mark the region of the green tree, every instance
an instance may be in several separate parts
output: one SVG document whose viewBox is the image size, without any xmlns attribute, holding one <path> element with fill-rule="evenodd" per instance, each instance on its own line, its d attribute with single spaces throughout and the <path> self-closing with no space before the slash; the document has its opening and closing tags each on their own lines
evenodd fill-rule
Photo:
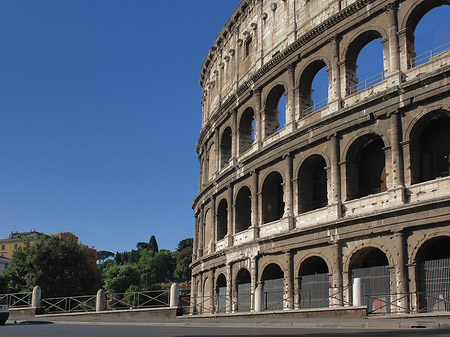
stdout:
<svg viewBox="0 0 450 337">
<path fill-rule="evenodd" d="M 131 264 L 126 264 L 124 265 L 113 265 L 106 267 L 103 271 L 103 275 L 105 288 L 108 292 L 113 293 L 121 293 L 125 292 L 132 286 L 138 287 L 140 283 L 140 277 L 139 272 L 136 266 Z"/>
<path fill-rule="evenodd" d="M 108 258 L 116 256 L 115 255 L 115 254 L 109 251 L 106 251 L 102 250 L 97 252 L 97 262 L 98 260 L 100 264 L 103 264 Z"/>
<path fill-rule="evenodd" d="M 192 261 L 193 243 L 192 237 L 188 239 L 184 239 L 179 242 L 176 257 L 176 266 L 174 272 L 174 277 L 178 282 L 182 282 L 189 281 L 191 277 L 191 270 L 189 266 Z"/>
<path fill-rule="evenodd" d="M 159 251 L 158 246 L 156 239 L 156 238 L 153 234 L 150 238 L 148 248 L 149 249 L 155 253 L 157 253 Z"/>
<path fill-rule="evenodd" d="M 14 292 L 27 291 L 31 291 L 36 284 L 41 287 L 43 296 L 54 297 L 93 294 L 101 287 L 101 279 L 97 267 L 88 260 L 87 254 L 84 248 L 72 240 L 55 237 L 47 238 L 42 237 L 38 242 L 32 245 L 28 243 L 22 247 L 15 250 L 11 261 L 5 273 L 9 280 L 9 290 Z"/>
</svg>

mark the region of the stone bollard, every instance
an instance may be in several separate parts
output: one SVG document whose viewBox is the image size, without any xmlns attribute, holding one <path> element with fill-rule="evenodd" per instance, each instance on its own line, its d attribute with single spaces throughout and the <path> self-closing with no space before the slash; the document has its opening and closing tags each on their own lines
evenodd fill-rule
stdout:
<svg viewBox="0 0 450 337">
<path fill-rule="evenodd" d="M 179 305 L 179 287 L 177 283 L 173 283 L 171 286 L 170 291 L 170 307 L 173 308 L 177 308 Z"/>
<path fill-rule="evenodd" d="M 105 304 L 105 290 L 101 289 L 99 289 L 96 295 L 96 312 L 104 311 L 106 307 Z"/>
<path fill-rule="evenodd" d="M 352 300 L 353 306 L 362 306 L 363 304 L 363 288 L 362 290 L 363 284 L 363 279 L 361 278 L 355 278 L 353 281 L 353 286 L 352 290 L 353 296 L 353 302 Z"/>
<path fill-rule="evenodd" d="M 255 312 L 263 312 L 264 310 L 264 288 L 263 283 L 258 283 L 258 285 L 256 289 L 255 290 L 255 294 L 254 299 L 255 303 L 254 304 Z"/>
<path fill-rule="evenodd" d="M 35 286 L 33 289 L 32 296 L 31 307 L 34 308 L 40 308 L 41 306 L 41 290 L 40 286 Z"/>
</svg>

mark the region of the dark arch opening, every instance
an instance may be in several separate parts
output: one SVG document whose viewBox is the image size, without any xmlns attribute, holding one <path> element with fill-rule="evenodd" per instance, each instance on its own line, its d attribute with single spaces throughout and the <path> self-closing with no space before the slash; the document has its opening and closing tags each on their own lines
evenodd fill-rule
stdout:
<svg viewBox="0 0 450 337">
<path fill-rule="evenodd" d="M 363 136 L 356 140 L 351 146 L 347 155 L 347 200 L 359 198 L 372 194 L 383 192 L 387 190 L 386 181 L 386 174 L 385 159 L 384 144 L 381 137 L 372 134 Z"/>
<path fill-rule="evenodd" d="M 248 187 L 245 186 L 240 189 L 236 198 L 236 203 L 235 207 L 236 213 L 236 234 L 247 229 L 251 226 L 251 193 Z"/>
<path fill-rule="evenodd" d="M 254 128 L 253 130 L 254 122 L 254 112 L 252 108 L 247 108 L 243 113 L 240 120 L 239 127 L 239 154 L 242 154 L 253 146 L 254 136 Z"/>
<path fill-rule="evenodd" d="M 441 311 L 450 311 L 450 236 L 441 236 L 429 240 L 421 246 L 416 256 L 416 275 L 418 283 L 418 302 L 419 310 L 428 312 Z"/>
<path fill-rule="evenodd" d="M 327 189 L 327 180 L 326 163 L 323 157 L 319 155 L 312 155 L 306 159 L 299 170 L 298 179 L 298 200 L 299 204 L 298 207 L 300 213 L 306 212 L 326 206 L 328 204 Z"/>
<path fill-rule="evenodd" d="M 224 131 L 221 138 L 220 146 L 221 162 L 220 164 L 221 168 L 225 167 L 229 162 L 231 158 L 232 137 L 231 127 L 227 127 Z"/>
<path fill-rule="evenodd" d="M 237 293 L 237 312 L 247 312 L 251 310 L 251 277 L 249 272 L 245 269 L 240 269 L 236 277 Z"/>
<path fill-rule="evenodd" d="M 383 52 L 381 42 L 381 34 L 376 31 L 367 31 L 358 36 L 349 46 L 346 55 L 346 89 L 348 94 L 352 94 L 365 89 L 383 80 L 384 80 Z"/>
<path fill-rule="evenodd" d="M 315 256 L 309 258 L 302 262 L 299 273 L 299 299 L 300 303 L 299 304 L 300 308 L 310 308 L 329 307 L 329 290 L 330 286 L 329 281 L 329 273 L 327 264 L 322 258 Z"/>
<path fill-rule="evenodd" d="M 219 204 L 218 208 L 217 221 L 217 240 L 222 240 L 225 236 L 227 234 L 228 222 L 228 207 L 226 199 L 222 199 Z"/>
<path fill-rule="evenodd" d="M 277 264 L 273 263 L 265 267 L 261 278 L 264 283 L 264 291 L 265 295 L 264 308 L 266 310 L 283 310 L 284 292 L 284 274 L 281 268 Z"/>
<path fill-rule="evenodd" d="M 284 127 L 286 106 L 285 107 L 286 102 L 284 97 L 285 89 L 283 85 L 276 85 L 270 92 L 267 97 L 264 116 L 265 122 L 265 138 L 277 132 L 280 128 Z"/>
<path fill-rule="evenodd" d="M 265 180 L 263 185 L 262 192 L 262 199 L 263 223 L 267 223 L 281 219 L 284 213 L 283 188 L 283 181 L 280 173 L 276 172 L 272 172 Z"/>
<path fill-rule="evenodd" d="M 227 294 L 226 289 L 226 278 L 224 274 L 220 274 L 217 278 L 216 285 L 216 299 L 217 297 L 216 304 L 217 312 L 222 313 L 226 312 L 226 298 Z"/>
<path fill-rule="evenodd" d="M 449 48 L 444 46 L 450 42 L 447 33 L 450 28 L 450 23 L 448 19 L 450 15 L 450 0 L 436 0 L 434 1 L 424 1 L 413 11 L 408 19 L 406 30 L 407 34 L 407 50 L 408 68 L 414 67 L 429 61 L 431 57 L 434 57 Z"/>
<path fill-rule="evenodd" d="M 318 60 L 313 62 L 305 69 L 300 78 L 299 92 L 300 98 L 300 108 L 302 117 L 303 117 L 323 108 L 327 105 L 328 89 L 328 76 L 326 72 L 326 63 L 322 60 Z"/>
</svg>

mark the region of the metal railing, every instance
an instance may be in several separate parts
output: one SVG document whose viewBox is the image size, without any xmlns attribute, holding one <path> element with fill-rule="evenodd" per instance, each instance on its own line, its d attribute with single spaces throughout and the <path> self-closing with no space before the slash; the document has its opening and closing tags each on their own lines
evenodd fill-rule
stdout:
<svg viewBox="0 0 450 337">
<path fill-rule="evenodd" d="M 0 301 L 5 302 L 9 307 L 10 308 L 20 308 L 31 307 L 32 292 L 24 292 L 22 293 L 21 293 L 0 294 Z"/>
<path fill-rule="evenodd" d="M 109 309 L 113 310 L 128 309 L 154 308 L 159 307 L 169 307 L 169 298 L 170 294 L 169 290 L 156 290 L 154 291 L 147 291 L 127 293 L 114 293 L 106 295 L 107 310 Z"/>
<path fill-rule="evenodd" d="M 375 85 L 376 84 L 381 82 L 385 80 L 385 75 L 384 71 L 363 81 L 355 85 L 348 88 L 348 94 L 350 95 L 359 92 Z"/>
<path fill-rule="evenodd" d="M 324 108 L 328 105 L 328 97 L 316 103 L 309 107 L 302 110 L 302 117 L 304 117 L 313 113 Z"/>
<path fill-rule="evenodd" d="M 84 296 L 63 297 L 55 298 L 49 298 L 41 299 L 41 304 L 47 313 L 68 313 L 83 312 L 96 311 L 96 295 L 86 295 Z"/>
<path fill-rule="evenodd" d="M 449 50 L 450 50 L 450 43 L 448 43 L 433 49 L 427 52 L 414 57 L 408 60 L 408 69 L 415 67 L 428 62 L 434 57 L 435 57 Z"/>
</svg>

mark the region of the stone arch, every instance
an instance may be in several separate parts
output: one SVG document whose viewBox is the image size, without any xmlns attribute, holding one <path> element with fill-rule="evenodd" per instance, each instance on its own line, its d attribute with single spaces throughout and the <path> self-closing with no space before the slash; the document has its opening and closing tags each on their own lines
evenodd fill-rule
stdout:
<svg viewBox="0 0 450 337">
<path fill-rule="evenodd" d="M 386 145 L 382 137 L 374 133 L 367 133 L 364 135 L 360 136 L 353 140 L 346 152 L 345 161 L 346 159 L 346 185 L 347 187 L 346 200 L 350 200 L 360 198 L 368 195 L 382 192 L 387 190 L 386 180 L 387 176 L 386 167 L 386 155 L 384 149 Z"/>
<path fill-rule="evenodd" d="M 381 251 L 386 257 L 388 262 L 388 266 L 394 266 L 394 260 L 393 256 L 389 250 L 383 245 L 377 242 L 371 242 L 369 246 L 369 244 L 363 244 L 359 245 L 350 251 L 348 253 L 343 255 L 342 264 L 343 262 L 343 272 L 348 271 L 350 270 L 351 258 L 359 251 L 366 248 L 377 249 Z"/>
<path fill-rule="evenodd" d="M 413 264 L 420 260 L 420 256 L 418 256 L 418 254 L 419 250 L 423 247 L 426 242 L 432 242 L 434 239 L 442 237 L 450 237 L 449 232 L 447 231 L 441 230 L 434 232 L 430 233 L 426 233 L 419 239 L 415 241 L 415 244 L 413 248 L 412 248 L 408 257 L 408 262 L 409 264 Z"/>
<path fill-rule="evenodd" d="M 312 154 L 303 160 L 297 175 L 298 193 L 298 207 L 299 213 L 302 213 L 324 207 L 328 204 L 328 200 L 327 189 L 328 191 L 327 173 L 326 169 L 327 165 L 325 158 L 316 154 Z"/>
<path fill-rule="evenodd" d="M 387 38 L 387 34 L 383 28 L 378 26 L 368 26 L 357 32 L 353 37 L 349 43 L 344 49 L 342 59 L 345 60 L 345 69 L 346 67 L 345 76 L 346 77 L 345 84 L 345 89 L 347 94 L 352 94 L 357 91 L 355 89 L 359 82 L 359 80 L 356 73 L 358 65 L 357 64 L 357 60 L 360 53 L 364 47 L 374 40 L 379 39 L 383 39 Z"/>
<path fill-rule="evenodd" d="M 241 232 L 247 229 L 251 226 L 251 192 L 250 188 L 246 186 L 242 186 L 239 190 L 236 196 L 235 203 L 235 233 Z"/>
<path fill-rule="evenodd" d="M 408 64 L 408 69 L 414 66 L 413 59 L 416 55 L 415 50 L 415 31 L 417 26 L 424 16 L 433 9 L 442 6 L 446 5 L 450 5 L 450 0 L 436 0 L 432 1 L 422 1 L 418 2 L 413 6 L 411 6 L 401 22 L 399 27 L 399 31 L 406 30 L 406 49 Z"/>
<path fill-rule="evenodd" d="M 329 307 L 329 297 L 330 283 L 329 278 L 330 270 L 326 261 L 321 257 L 317 255 L 312 255 L 303 260 L 300 264 L 300 267 L 298 273 L 299 280 L 298 284 L 299 288 L 298 290 L 299 296 L 299 308 L 310 308 Z"/>
<path fill-rule="evenodd" d="M 247 107 L 242 113 L 239 118 L 238 139 L 239 154 L 241 154 L 248 150 L 253 146 L 254 138 L 255 138 L 254 127 L 255 115 L 253 107 Z"/>
<path fill-rule="evenodd" d="M 219 202 L 218 204 L 217 213 L 217 229 L 216 233 L 217 237 L 217 241 L 224 239 L 228 231 L 228 202 L 226 198 L 222 198 Z"/>
<path fill-rule="evenodd" d="M 283 310 L 284 292 L 284 272 L 283 268 L 276 263 L 273 262 L 266 265 L 263 270 L 261 276 L 261 280 L 264 284 L 264 291 L 266 295 L 264 303 L 264 310 Z"/>
<path fill-rule="evenodd" d="M 284 83 L 279 83 L 272 86 L 264 100 L 264 136 L 268 137 L 277 132 L 280 126 L 279 121 L 279 110 L 278 106 L 281 98 L 287 91 L 287 87 Z"/>
<path fill-rule="evenodd" d="M 203 281 L 203 302 L 200 307 L 201 307 L 201 312 L 204 313 L 213 313 L 211 312 L 211 308 L 213 301 L 213 297 L 211 279 L 210 277 L 206 277 Z"/>
<path fill-rule="evenodd" d="M 300 273 L 300 269 L 303 262 L 311 258 L 315 258 L 316 257 L 322 259 L 326 264 L 329 271 L 329 275 L 333 273 L 333 265 L 327 256 L 320 251 L 311 251 L 301 256 L 301 257 L 296 264 L 295 268 L 295 272 L 298 276 Z"/>
<path fill-rule="evenodd" d="M 203 236 L 202 241 L 203 243 L 204 255 L 210 253 L 211 236 L 213 223 L 212 214 L 212 213 L 208 207 L 205 212 L 204 218 L 203 221 Z"/>
<path fill-rule="evenodd" d="M 237 273 L 235 279 L 235 283 L 234 281 L 236 292 L 237 306 L 236 311 L 241 312 L 247 312 L 251 310 L 251 277 L 250 273 L 247 268 L 241 268 Z"/>
<path fill-rule="evenodd" d="M 220 140 L 220 168 L 224 168 L 229 162 L 231 160 L 232 152 L 232 130 L 230 126 L 227 126 L 223 131 Z"/>
<path fill-rule="evenodd" d="M 267 223 L 278 220 L 282 218 L 284 213 L 284 200 L 283 179 L 281 174 L 277 171 L 273 171 L 263 180 L 262 191 L 262 222 Z"/>
<path fill-rule="evenodd" d="M 220 313 L 225 313 L 226 311 L 226 303 L 227 289 L 227 285 L 226 276 L 222 273 L 221 273 L 217 276 L 216 281 L 216 296 L 217 300 L 216 301 L 216 311 Z"/>
<path fill-rule="evenodd" d="M 298 81 L 299 85 L 299 99 L 301 118 L 322 108 L 314 105 L 319 102 L 313 102 L 312 95 L 313 89 L 312 84 L 316 76 L 322 68 L 329 69 L 330 65 L 328 59 L 317 57 L 313 57 L 310 61 L 306 66 L 301 69 L 300 77 Z M 328 88 L 330 85 L 330 74 L 328 74 Z"/>
<path fill-rule="evenodd" d="M 410 158 L 411 184 L 423 182 L 435 179 L 441 177 L 449 176 L 450 166 L 450 161 L 449 157 L 450 151 L 450 112 L 442 109 L 438 109 L 427 113 L 420 118 L 415 120 L 409 134 L 410 146 Z"/>
</svg>

